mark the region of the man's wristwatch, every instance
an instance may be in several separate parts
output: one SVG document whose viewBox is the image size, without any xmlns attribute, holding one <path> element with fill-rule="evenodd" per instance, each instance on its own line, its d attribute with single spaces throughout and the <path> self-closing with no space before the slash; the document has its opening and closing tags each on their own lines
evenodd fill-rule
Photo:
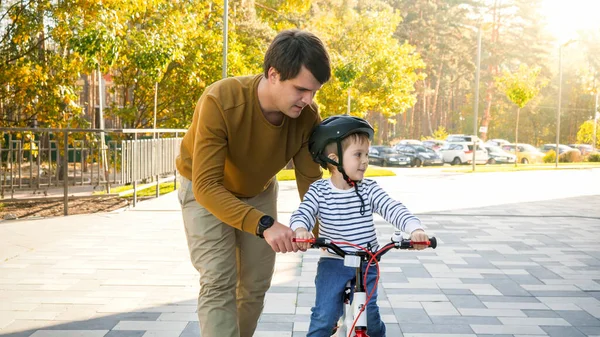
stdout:
<svg viewBox="0 0 600 337">
<path fill-rule="evenodd" d="M 263 236 L 264 231 L 271 227 L 274 223 L 275 221 L 273 217 L 266 215 L 265 215 L 260 218 L 257 228 L 256 233 L 258 237 L 264 238 L 264 234 Z"/>
</svg>

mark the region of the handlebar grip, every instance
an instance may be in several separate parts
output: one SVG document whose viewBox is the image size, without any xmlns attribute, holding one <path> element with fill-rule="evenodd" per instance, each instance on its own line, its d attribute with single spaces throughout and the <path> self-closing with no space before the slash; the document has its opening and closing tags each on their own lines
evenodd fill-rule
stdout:
<svg viewBox="0 0 600 337">
<path fill-rule="evenodd" d="M 429 240 L 430 242 L 429 247 L 433 249 L 435 249 L 437 246 L 437 241 L 435 237 L 430 237 Z"/>
<path fill-rule="evenodd" d="M 413 241 L 408 239 L 406 240 L 401 240 L 399 248 L 402 249 L 412 249 L 414 244 L 427 244 L 429 248 L 431 248 L 435 249 L 437 246 L 437 241 L 435 237 L 431 237 L 426 241 L 421 242 L 417 241 Z"/>
</svg>

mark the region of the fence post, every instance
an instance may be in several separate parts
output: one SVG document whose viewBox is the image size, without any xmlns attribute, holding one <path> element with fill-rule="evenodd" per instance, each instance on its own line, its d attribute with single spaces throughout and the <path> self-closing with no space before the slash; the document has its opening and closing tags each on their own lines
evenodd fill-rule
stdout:
<svg viewBox="0 0 600 337">
<path fill-rule="evenodd" d="M 134 133 L 134 141 L 132 149 L 132 154 L 133 162 L 132 160 L 133 174 L 133 189 L 134 193 L 133 200 L 133 207 L 136 207 L 137 201 L 137 174 L 136 170 L 137 166 L 136 154 L 137 142 L 137 133 Z"/>
<path fill-rule="evenodd" d="M 177 169 L 175 165 L 174 176 L 174 190 L 177 190 Z M 178 141 L 178 132 L 175 132 L 175 134 L 174 147 L 176 148 L 179 142 Z M 177 150 L 175 148 L 174 151 L 173 155 L 175 155 L 176 152 L 177 154 Z"/>
<path fill-rule="evenodd" d="M 156 138 L 154 138 L 154 145 L 153 149 L 154 157 L 154 163 L 153 167 L 155 175 L 156 185 L 155 197 L 159 198 L 160 192 L 159 173 L 159 162 L 161 159 L 159 155 L 160 138 L 160 133 L 156 133 L 156 130 L 155 132 Z"/>
<path fill-rule="evenodd" d="M 65 130 L 63 133 L 64 135 L 64 145 L 63 168 L 63 177 L 64 197 L 64 215 L 67 216 L 68 214 L 68 131 Z"/>
</svg>

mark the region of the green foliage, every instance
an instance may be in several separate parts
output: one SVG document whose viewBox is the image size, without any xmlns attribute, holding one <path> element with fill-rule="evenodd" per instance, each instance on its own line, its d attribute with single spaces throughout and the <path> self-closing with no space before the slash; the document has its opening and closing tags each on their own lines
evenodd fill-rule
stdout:
<svg viewBox="0 0 600 337">
<path fill-rule="evenodd" d="M 587 159 L 588 162 L 600 162 L 600 153 L 596 152 L 589 155 Z"/>
<path fill-rule="evenodd" d="M 577 133 L 577 143 L 581 143 L 588 144 L 592 143 L 593 139 L 594 120 L 588 120 L 581 124 Z M 595 148 L 600 148 L 600 122 L 596 126 L 596 143 Z"/>
<path fill-rule="evenodd" d="M 580 162 L 583 160 L 579 151 L 568 151 L 559 155 L 559 162 L 567 162 L 569 163 Z"/>
<path fill-rule="evenodd" d="M 546 163 L 555 163 L 556 159 L 556 153 L 554 150 L 550 150 L 544 155 L 543 160 L 543 162 Z M 560 161 L 560 158 L 559 159 Z"/>
<path fill-rule="evenodd" d="M 515 104 L 520 108 L 522 108 L 534 97 L 539 93 L 540 89 L 544 87 L 547 82 L 544 80 L 538 81 L 538 76 L 540 72 L 540 68 L 538 67 L 529 68 L 527 65 L 521 64 L 516 72 L 513 73 L 506 71 L 500 76 L 496 78 L 496 82 L 499 88 L 505 93 L 509 100 Z"/>
<path fill-rule="evenodd" d="M 369 177 L 392 176 L 397 175 L 392 171 L 386 169 L 380 168 L 369 167 L 365 173 L 365 177 Z M 277 173 L 277 181 L 295 180 L 295 171 L 292 169 L 284 169 Z M 331 175 L 328 170 L 323 170 L 323 178 L 329 178 Z"/>
<path fill-rule="evenodd" d="M 228 76 L 262 73 L 262 59 L 271 39 L 282 29 L 297 28 L 312 31 L 324 40 L 331 56 L 333 77 L 316 96 L 324 117 L 346 112 L 348 93 L 351 97 L 351 113 L 368 118 L 378 130 L 376 142 L 386 142 L 388 138 L 444 137 L 437 132 L 443 128 L 445 133 L 471 132 L 473 112 L 476 33 L 473 28 L 481 24 L 483 43 L 481 71 L 480 113 L 483 117 L 489 106 L 489 136 L 512 139 L 514 112 L 511 102 L 524 109 L 521 124 L 524 141 L 533 144 L 551 141 L 555 138 L 557 77 L 552 40 L 543 34 L 539 13 L 541 1 L 400 0 L 278 0 L 250 1 L 232 0 L 229 7 Z M 84 108 L 94 97 L 84 95 L 83 79 L 96 91 L 91 72 L 100 67 L 105 78 L 112 80 L 105 116 L 120 120 L 125 127 L 147 127 L 152 125 L 155 89 L 158 82 L 157 127 L 184 128 L 189 126 L 195 103 L 207 85 L 221 78 L 223 35 L 223 2 L 199 0 L 179 1 L 154 0 L 52 1 L 0 1 L 0 15 L 3 19 L 0 39 L 0 125 L 5 126 L 28 126 L 36 118 L 40 127 L 88 127 L 91 111 L 84 116 Z M 586 122 L 594 106 L 590 86 L 600 81 L 598 73 L 589 69 L 600 69 L 600 34 L 596 32 L 581 33 L 577 53 L 564 52 L 563 117 L 570 123 L 561 123 L 561 136 L 574 138 L 573 125 L 581 125 L 577 142 L 591 143 L 591 130 Z M 519 81 L 509 85 L 509 77 L 500 82 L 499 69 L 513 69 L 522 64 L 534 65 L 529 72 L 520 69 L 511 76 Z M 536 78 L 553 77 L 552 86 L 545 87 Z M 495 13 L 484 17 L 487 22 L 477 22 L 475 13 Z M 502 89 L 509 99 L 505 99 L 497 91 Z"/>
<path fill-rule="evenodd" d="M 317 98 L 324 116 L 346 113 L 347 106 L 347 89 L 350 88 L 352 114 L 365 117 L 367 113 L 373 111 L 381 114 L 386 118 L 401 114 L 415 103 L 414 85 L 423 75 L 416 74 L 416 70 L 425 67 L 419 56 L 415 51 L 414 46 L 399 43 L 392 35 L 402 20 L 400 15 L 382 1 L 368 1 L 361 5 L 353 6 L 348 2 L 321 2 L 321 10 L 311 19 L 310 30 L 317 31 L 328 47 L 332 61 L 333 73 L 332 79 L 320 91 Z"/>
<path fill-rule="evenodd" d="M 559 155 L 559 162 L 564 163 L 570 163 L 581 162 L 582 160 L 581 154 L 577 151 L 569 151 L 563 153 Z M 554 150 L 549 150 L 543 158 L 543 162 L 546 163 L 555 163 L 556 159 L 556 154 Z"/>
<path fill-rule="evenodd" d="M 448 134 L 446 130 L 443 126 L 439 126 L 434 132 L 433 134 L 433 138 L 439 140 L 445 140 L 448 136 Z"/>
</svg>

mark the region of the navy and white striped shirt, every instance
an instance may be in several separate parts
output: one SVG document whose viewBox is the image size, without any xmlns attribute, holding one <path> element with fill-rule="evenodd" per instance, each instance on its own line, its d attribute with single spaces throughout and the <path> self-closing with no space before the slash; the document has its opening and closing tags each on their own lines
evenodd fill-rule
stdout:
<svg viewBox="0 0 600 337">
<path fill-rule="evenodd" d="M 422 228 L 420 220 L 413 215 L 403 204 L 393 199 L 373 180 L 365 179 L 358 183 L 358 191 L 364 201 L 364 214 L 360 215 L 361 201 L 354 188 L 343 190 L 336 188 L 330 179 L 322 179 L 312 183 L 298 209 L 291 215 L 290 226 L 292 230 L 302 227 L 311 232 L 317 219 L 320 221 L 319 237 L 325 237 L 335 241 L 346 241 L 366 248 L 369 243 L 374 250 L 378 248 L 377 238 L 373 218 L 373 213 L 377 213 L 400 230 L 409 234 L 416 229 Z M 358 250 L 357 248 L 346 245 L 339 245 L 342 249 L 348 252 Z"/>
</svg>

